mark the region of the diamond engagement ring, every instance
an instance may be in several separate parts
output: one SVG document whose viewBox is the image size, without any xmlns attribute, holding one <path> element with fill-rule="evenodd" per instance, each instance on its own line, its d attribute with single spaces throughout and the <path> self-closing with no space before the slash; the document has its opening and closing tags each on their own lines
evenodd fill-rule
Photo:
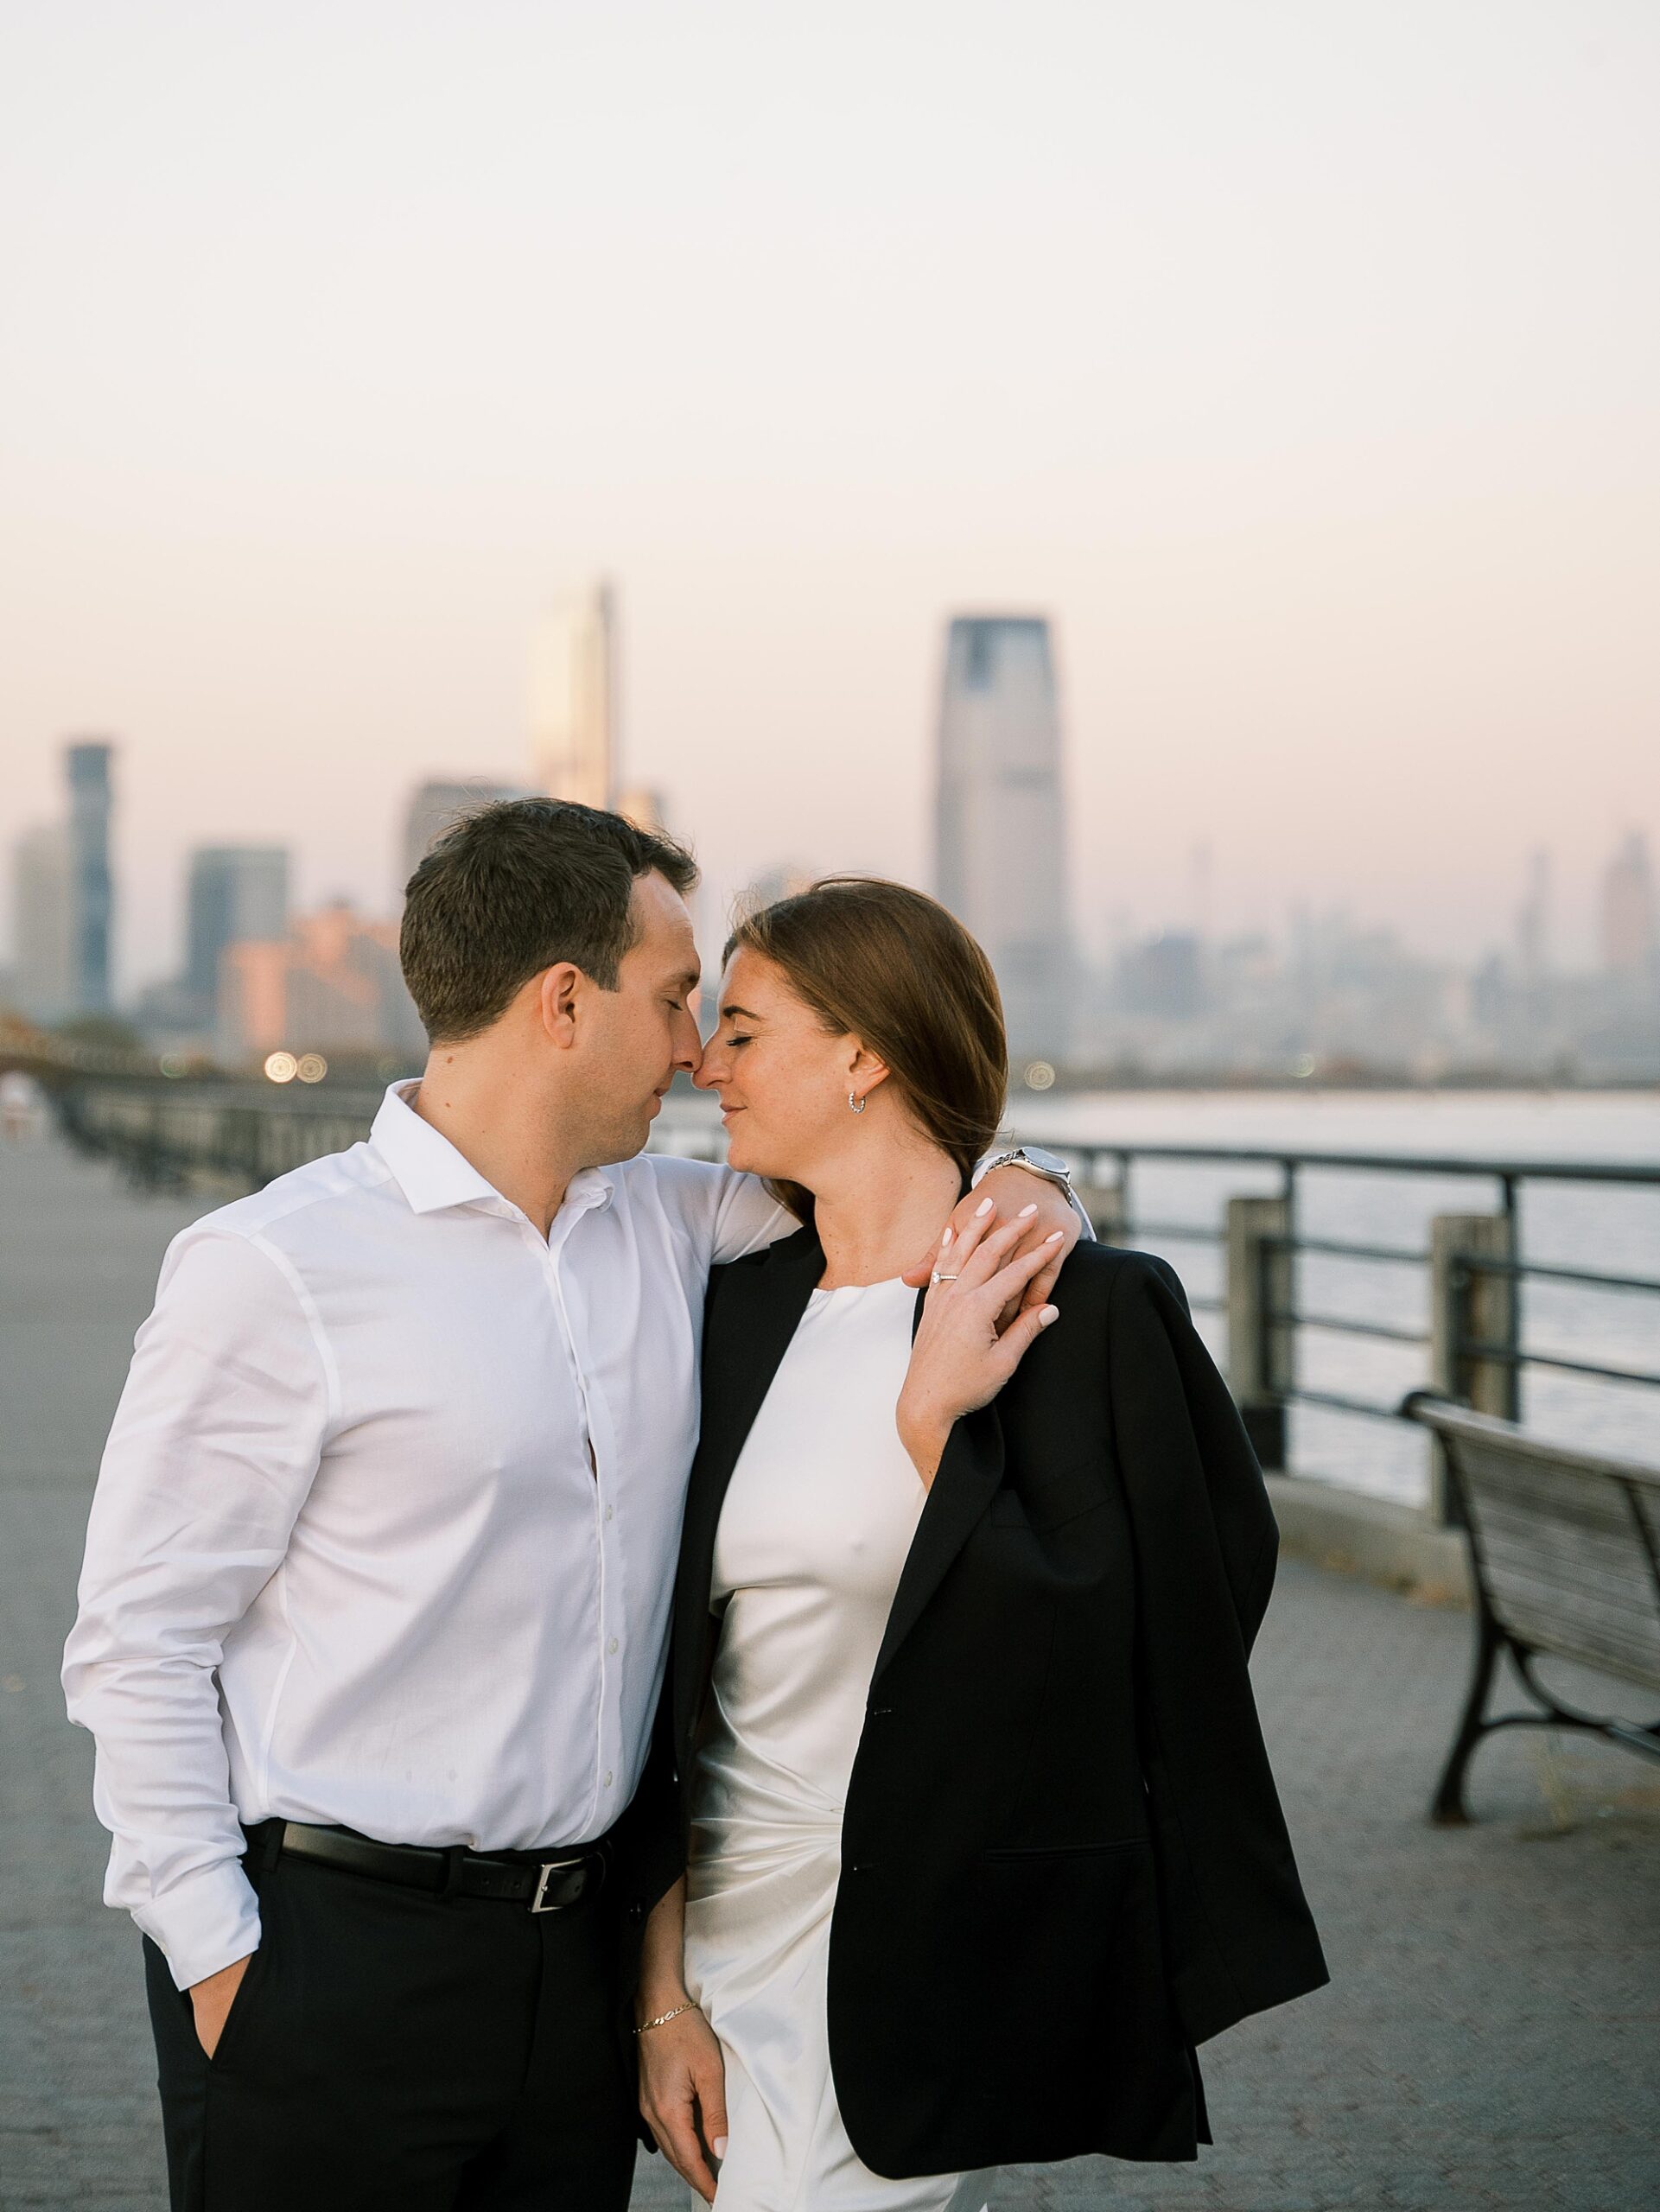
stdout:
<svg viewBox="0 0 1660 2212">
<path fill-rule="evenodd" d="M 931 1277 L 931 1285 L 958 1280 L 958 1274 L 955 1272 L 944 1272 L 934 1270 Z"/>
</svg>

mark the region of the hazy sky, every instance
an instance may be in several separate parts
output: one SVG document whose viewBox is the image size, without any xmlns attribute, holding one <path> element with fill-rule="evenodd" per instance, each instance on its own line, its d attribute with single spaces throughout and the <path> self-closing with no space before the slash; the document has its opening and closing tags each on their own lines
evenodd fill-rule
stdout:
<svg viewBox="0 0 1660 2212">
<path fill-rule="evenodd" d="M 126 976 L 174 964 L 182 851 L 202 839 L 292 839 L 308 899 L 340 888 L 384 908 L 406 788 L 430 772 L 524 772 L 526 633 L 550 591 L 600 569 L 622 588 L 629 766 L 662 785 L 721 888 L 777 860 L 925 872 L 929 756 L 943 621 L 956 608 L 1046 610 L 1056 620 L 1069 739 L 1076 914 L 1091 937 L 1114 906 L 1148 926 L 1186 916 L 1193 846 L 1211 845 L 1216 921 L 1279 926 L 1292 899 L 1349 904 L 1461 952 L 1508 934 L 1529 848 L 1552 846 L 1566 949 L 1585 943 L 1592 879 L 1624 823 L 1660 834 L 1660 16 L 1651 0 L 1121 0 L 706 5 L 8 0 L 0 10 L 0 840 L 53 810 L 60 735 L 118 734 Z"/>
</svg>

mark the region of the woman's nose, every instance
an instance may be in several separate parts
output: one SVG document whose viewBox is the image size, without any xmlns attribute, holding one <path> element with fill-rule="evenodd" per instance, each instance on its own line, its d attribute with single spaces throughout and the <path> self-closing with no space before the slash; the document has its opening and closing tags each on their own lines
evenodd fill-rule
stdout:
<svg viewBox="0 0 1660 2212">
<path fill-rule="evenodd" d="M 718 1064 L 713 1043 L 703 1050 L 697 1061 L 691 1069 L 691 1080 L 695 1087 L 701 1089 L 715 1089 L 724 1077 L 726 1071 Z"/>
</svg>

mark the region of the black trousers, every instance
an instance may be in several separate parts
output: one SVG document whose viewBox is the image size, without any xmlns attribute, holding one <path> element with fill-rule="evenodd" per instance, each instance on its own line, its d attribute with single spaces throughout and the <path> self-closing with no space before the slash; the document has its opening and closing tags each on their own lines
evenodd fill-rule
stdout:
<svg viewBox="0 0 1660 2212">
<path fill-rule="evenodd" d="M 262 1940 L 237 1993 L 212 2062 L 201 2050 L 188 1995 L 176 1989 L 162 1954 L 145 1941 L 148 1992 L 156 2046 L 173 2212 L 626 2212 L 636 2152 L 634 2089 L 620 2018 L 616 1907 L 607 1885 L 567 1910 L 533 1916 L 522 1905 L 418 1892 L 287 1857 L 263 1868 L 258 1849 L 244 1862 L 261 1901 Z"/>
</svg>

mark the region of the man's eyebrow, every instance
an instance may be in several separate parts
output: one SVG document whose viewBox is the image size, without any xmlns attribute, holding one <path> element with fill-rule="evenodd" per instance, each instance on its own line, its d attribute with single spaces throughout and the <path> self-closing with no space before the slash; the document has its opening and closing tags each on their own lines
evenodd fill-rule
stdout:
<svg viewBox="0 0 1660 2212">
<path fill-rule="evenodd" d="M 740 1006 L 728 1002 L 722 1009 L 722 1019 L 726 1020 L 741 1019 L 757 1022 L 764 1018 Z"/>
</svg>

